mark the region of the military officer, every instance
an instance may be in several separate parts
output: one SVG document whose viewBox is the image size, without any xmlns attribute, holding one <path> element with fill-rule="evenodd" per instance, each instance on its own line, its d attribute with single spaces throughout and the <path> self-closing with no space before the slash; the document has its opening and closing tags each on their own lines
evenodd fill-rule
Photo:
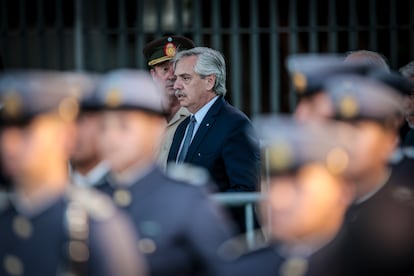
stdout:
<svg viewBox="0 0 414 276">
<path fill-rule="evenodd" d="M 136 247 L 137 239 L 128 220 L 114 207 L 106 196 L 86 189 L 79 189 L 70 184 L 67 167 L 67 163 L 73 144 L 76 129 L 74 123 L 78 109 L 77 94 L 88 85 L 90 80 L 83 75 L 50 71 L 19 71 L 17 72 L 5 72 L 0 75 L 0 125 L 1 129 L 0 140 L 2 165 L 12 182 L 10 191 L 0 197 L 0 275 L 143 275 L 145 269 L 143 259 Z"/>
<path fill-rule="evenodd" d="M 111 169 L 111 174 L 104 185 L 97 187 L 107 193 L 122 210 L 132 218 L 136 230 L 140 235 L 139 248 L 147 257 L 151 275 L 220 275 L 221 264 L 217 250 L 219 245 L 230 237 L 233 233 L 220 208 L 209 200 L 208 194 L 203 187 L 171 179 L 165 175 L 156 163 L 157 148 L 162 139 L 165 126 L 165 112 L 162 106 L 162 94 L 146 71 L 115 70 L 104 76 L 98 91 L 98 103 L 103 109 L 103 117 L 101 139 L 101 150 Z"/>
<path fill-rule="evenodd" d="M 352 160 L 348 175 L 350 182 L 354 188 L 355 194 L 352 205 L 348 208 L 344 222 L 338 234 L 332 242 L 312 256 L 308 275 L 413 275 L 412 267 L 414 247 L 414 240 L 411 233 L 414 229 L 413 210 L 414 203 L 412 183 L 412 162 L 407 156 L 394 166 L 389 166 L 389 160 L 395 149 L 398 139 L 398 123 L 401 119 L 402 113 L 402 100 L 401 93 L 379 81 L 355 76 L 338 76 L 327 81 L 325 88 L 332 104 L 333 117 L 342 121 L 346 122 L 356 130 L 352 145 Z"/>
<path fill-rule="evenodd" d="M 346 142 L 351 136 L 351 129 L 345 125 L 338 123 L 321 122 L 317 123 L 299 123 L 292 118 L 279 116 L 263 116 L 256 118 L 253 122 L 262 139 L 263 145 L 262 153 L 264 166 L 263 170 L 262 193 L 264 198 L 260 204 L 261 218 L 263 229 L 267 238 L 267 246 L 243 255 L 229 265 L 229 275 L 304 275 L 307 269 L 307 260 L 310 254 L 324 245 L 334 237 L 340 226 L 347 206 L 352 198 L 352 188 L 345 182 L 344 175 L 350 162 Z"/>
<path fill-rule="evenodd" d="M 172 60 L 179 51 L 190 49 L 195 47 L 194 42 L 186 37 L 180 36 L 165 36 L 151 41 L 144 47 L 143 52 L 150 70 L 151 77 L 160 84 L 166 93 L 166 97 L 164 97 L 163 107 L 166 114 L 167 125 L 165 135 L 158 154 L 158 160 L 161 166 L 164 168 L 166 167 L 167 159 L 175 131 L 177 127 L 190 113 L 185 107 L 181 107 L 175 93 L 174 85 L 175 79 L 173 68 Z"/>
</svg>

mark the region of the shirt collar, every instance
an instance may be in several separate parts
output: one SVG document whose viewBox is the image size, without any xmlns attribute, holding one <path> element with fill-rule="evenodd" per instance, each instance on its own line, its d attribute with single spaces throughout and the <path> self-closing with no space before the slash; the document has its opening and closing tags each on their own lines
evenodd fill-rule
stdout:
<svg viewBox="0 0 414 276">
<path fill-rule="evenodd" d="M 97 165 L 88 173 L 86 175 L 82 175 L 75 171 L 72 172 L 72 179 L 74 183 L 80 186 L 85 187 L 92 187 L 96 185 L 99 181 L 109 170 L 109 166 L 104 160 Z"/>
<path fill-rule="evenodd" d="M 194 114 L 194 115 L 196 119 L 197 123 L 201 123 L 204 118 L 211 107 L 216 101 L 217 100 L 219 96 L 217 95 L 206 104 L 199 110 Z"/>
</svg>

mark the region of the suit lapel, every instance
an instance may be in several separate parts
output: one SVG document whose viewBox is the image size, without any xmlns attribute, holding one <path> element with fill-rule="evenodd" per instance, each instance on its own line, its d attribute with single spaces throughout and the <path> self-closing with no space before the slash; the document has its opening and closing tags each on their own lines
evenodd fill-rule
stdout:
<svg viewBox="0 0 414 276">
<path fill-rule="evenodd" d="M 185 131 L 190 119 L 189 115 L 184 121 L 179 124 L 174 135 L 169 154 L 167 159 L 169 160 L 167 161 L 175 161 L 180 147 L 180 145 L 185 133 Z"/>
<path fill-rule="evenodd" d="M 205 136 L 208 132 L 212 126 L 216 119 L 217 115 L 219 112 L 221 108 L 225 103 L 224 99 L 221 95 L 211 107 L 204 118 L 199 127 L 191 143 L 186 157 L 185 160 L 187 162 L 193 159 L 193 157 L 200 144 L 203 140 Z"/>
</svg>

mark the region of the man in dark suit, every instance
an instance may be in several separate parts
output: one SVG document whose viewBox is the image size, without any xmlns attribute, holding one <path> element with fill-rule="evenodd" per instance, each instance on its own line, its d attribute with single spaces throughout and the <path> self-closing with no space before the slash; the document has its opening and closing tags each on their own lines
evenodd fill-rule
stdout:
<svg viewBox="0 0 414 276">
<path fill-rule="evenodd" d="M 97 94 L 97 105 L 102 107 L 102 132 L 100 136 L 101 150 L 111 169 L 105 183 L 96 187 L 111 196 L 114 201 L 133 221 L 136 230 L 141 236 L 137 246 L 147 257 L 151 275 L 220 275 L 221 262 L 218 253 L 219 246 L 233 234 L 229 224 L 217 205 L 210 200 L 203 187 L 168 178 L 156 163 L 156 154 L 159 144 L 163 138 L 166 123 L 162 106 L 162 95 L 147 71 L 117 70 L 104 75 Z M 184 172 L 191 175 L 191 171 Z"/>
<path fill-rule="evenodd" d="M 260 178 L 260 156 L 258 139 L 255 134 L 250 121 L 242 112 L 229 104 L 224 98 L 226 91 L 226 70 L 224 58 L 220 52 L 209 48 L 198 47 L 193 49 L 180 52 L 175 56 L 174 72 L 177 79 L 175 83 L 176 95 L 181 105 L 189 110 L 192 115 L 180 124 L 176 130 L 168 158 L 169 162 L 183 162 L 206 168 L 217 186 L 213 188 L 215 192 L 236 192 L 253 191 L 257 189 Z M 242 226 L 242 217 L 237 218 Z"/>
</svg>

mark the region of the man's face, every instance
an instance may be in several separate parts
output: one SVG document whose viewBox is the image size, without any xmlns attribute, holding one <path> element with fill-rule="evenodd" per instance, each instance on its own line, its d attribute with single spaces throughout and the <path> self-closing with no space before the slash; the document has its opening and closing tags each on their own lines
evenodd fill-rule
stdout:
<svg viewBox="0 0 414 276">
<path fill-rule="evenodd" d="M 161 63 L 154 66 L 150 71 L 151 74 L 153 79 L 160 83 L 162 87 L 164 87 L 166 92 L 168 93 L 168 96 L 174 96 L 175 91 L 173 87 L 174 87 L 175 75 L 174 77 L 173 65 L 171 61 L 166 61 Z"/>
<path fill-rule="evenodd" d="M 414 129 L 414 92 L 412 92 L 412 93 L 404 98 L 404 111 L 405 119 L 407 122 L 409 126 L 409 127 Z"/>
<path fill-rule="evenodd" d="M 176 91 L 176 95 L 179 101 L 181 106 L 186 107 L 191 113 L 195 113 L 197 111 L 206 104 L 209 100 L 215 96 L 214 92 L 211 89 L 213 88 L 215 79 L 213 76 L 208 76 L 202 79 L 194 70 L 198 57 L 196 56 L 186 56 L 179 60 L 176 64 L 174 73 L 176 77 L 174 88 Z"/>
<path fill-rule="evenodd" d="M 162 137 L 165 126 L 163 123 L 163 118 L 156 118 L 143 112 L 135 111 L 108 111 L 103 113 L 102 124 L 102 133 L 100 143 L 103 157 L 109 164 L 115 173 L 121 173 L 129 168 L 153 162 L 154 157 L 154 153 L 159 144 Z"/>
<path fill-rule="evenodd" d="M 325 236 L 333 235 L 340 223 L 350 197 L 346 190 L 345 185 L 329 173 L 326 168 L 318 164 L 310 164 L 303 167 L 295 174 L 289 174 L 272 177 L 267 188 L 267 196 L 261 206 L 262 216 L 265 220 L 273 239 L 280 240 L 287 242 L 294 242 L 298 240 L 315 240 Z"/>
<path fill-rule="evenodd" d="M 85 112 L 80 115 L 77 121 L 77 135 L 75 147 L 74 151 L 71 157 L 71 161 L 76 165 L 88 164 L 89 162 L 93 162 L 100 159 L 100 154 L 97 142 L 100 134 L 100 120 L 101 118 L 99 113 L 95 112 Z"/>
</svg>

